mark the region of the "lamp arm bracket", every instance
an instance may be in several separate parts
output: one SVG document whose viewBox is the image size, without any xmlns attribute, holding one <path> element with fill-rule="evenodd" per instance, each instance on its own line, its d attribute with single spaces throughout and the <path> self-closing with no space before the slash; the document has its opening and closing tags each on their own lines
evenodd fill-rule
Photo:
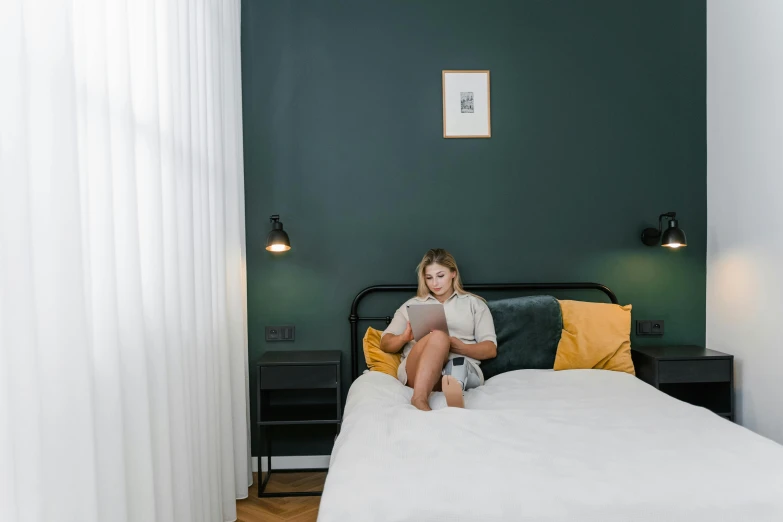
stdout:
<svg viewBox="0 0 783 522">
<path fill-rule="evenodd" d="M 659 223 L 658 230 L 659 236 L 662 232 L 662 222 L 664 217 L 666 217 L 670 219 L 670 220 L 675 218 L 676 216 L 676 212 L 666 212 L 668 213 L 661 214 L 659 217 Z"/>
</svg>

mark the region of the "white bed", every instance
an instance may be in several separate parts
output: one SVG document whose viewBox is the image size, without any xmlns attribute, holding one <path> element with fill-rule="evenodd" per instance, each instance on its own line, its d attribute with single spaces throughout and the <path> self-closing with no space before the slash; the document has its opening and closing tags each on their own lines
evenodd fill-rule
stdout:
<svg viewBox="0 0 783 522">
<path fill-rule="evenodd" d="M 466 393 L 466 410 L 447 408 L 442 394 L 434 393 L 429 404 L 437 411 L 421 413 L 408 404 L 412 391 L 390 376 L 375 372 L 366 373 L 353 383 L 347 399 L 341 433 L 336 441 L 320 507 L 318 522 L 375 521 L 426 522 L 564 521 L 625 522 L 783 521 L 783 447 L 703 409 L 675 400 L 628 374 L 596 370 L 553 371 L 523 370 L 497 375 L 482 387 Z"/>
</svg>

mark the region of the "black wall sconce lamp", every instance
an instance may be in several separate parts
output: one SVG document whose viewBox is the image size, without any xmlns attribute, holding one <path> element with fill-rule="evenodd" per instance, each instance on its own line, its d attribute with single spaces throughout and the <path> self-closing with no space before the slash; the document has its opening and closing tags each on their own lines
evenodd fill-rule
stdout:
<svg viewBox="0 0 783 522">
<path fill-rule="evenodd" d="M 685 232 L 678 227 L 678 223 L 675 212 L 669 212 L 659 216 L 659 225 L 657 230 L 654 228 L 647 228 L 642 232 L 641 239 L 644 244 L 648 246 L 656 246 L 660 242 L 661 246 L 674 249 L 687 246 L 687 242 Z M 662 231 L 663 218 L 669 218 L 668 227 L 665 231 Z"/>
<path fill-rule="evenodd" d="M 273 215 L 269 217 L 272 224 L 272 229 L 267 238 L 266 250 L 273 252 L 282 252 L 290 250 L 291 247 L 289 238 L 287 234 L 283 229 L 283 224 L 279 220 L 279 215 Z"/>
</svg>

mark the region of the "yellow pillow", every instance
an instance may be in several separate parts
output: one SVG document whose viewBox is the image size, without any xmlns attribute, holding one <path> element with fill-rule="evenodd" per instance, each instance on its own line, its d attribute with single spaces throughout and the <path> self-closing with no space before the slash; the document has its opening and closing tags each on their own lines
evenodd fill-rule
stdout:
<svg viewBox="0 0 783 522">
<path fill-rule="evenodd" d="M 380 345 L 382 331 L 369 327 L 363 339 L 363 349 L 367 367 L 372 371 L 377 371 L 388 374 L 397 379 L 397 371 L 401 361 L 401 353 L 392 354 L 381 351 Z"/>
<path fill-rule="evenodd" d="M 635 375 L 631 354 L 630 336 L 631 322 L 631 305 L 622 306 L 610 304 L 570 301 L 559 301 L 562 312 L 563 328 L 561 338 L 558 345 L 554 367 L 555 370 L 578 369 L 600 369 L 626 372 Z"/>
</svg>

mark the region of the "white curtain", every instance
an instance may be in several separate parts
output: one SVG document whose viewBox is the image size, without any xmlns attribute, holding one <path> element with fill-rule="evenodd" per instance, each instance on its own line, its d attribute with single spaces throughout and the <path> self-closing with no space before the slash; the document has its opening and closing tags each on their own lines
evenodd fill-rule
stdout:
<svg viewBox="0 0 783 522">
<path fill-rule="evenodd" d="M 68 522 L 216 522 L 236 519 L 235 498 L 245 497 L 250 484 L 244 207 L 241 104 L 240 0 L 0 0 L 0 501 L 0 521 Z"/>
</svg>

